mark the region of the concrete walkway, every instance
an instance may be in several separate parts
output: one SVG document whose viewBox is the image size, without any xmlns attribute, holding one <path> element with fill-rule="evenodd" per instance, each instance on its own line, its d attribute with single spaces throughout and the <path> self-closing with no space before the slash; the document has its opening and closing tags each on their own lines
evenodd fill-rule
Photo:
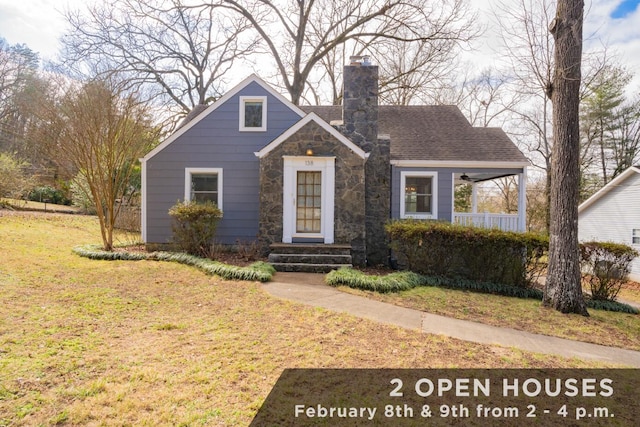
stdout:
<svg viewBox="0 0 640 427">
<path fill-rule="evenodd" d="M 304 273 L 279 273 L 275 274 L 272 282 L 264 283 L 263 288 L 273 296 L 295 301 L 308 305 L 325 308 L 334 311 L 348 313 L 355 316 L 405 328 L 420 330 L 427 333 L 442 335 L 478 343 L 511 347 L 533 352 L 600 361 L 640 368 L 640 352 L 586 343 L 487 325 L 475 322 L 459 320 L 397 306 L 342 292 L 324 284 L 324 275 Z"/>
</svg>

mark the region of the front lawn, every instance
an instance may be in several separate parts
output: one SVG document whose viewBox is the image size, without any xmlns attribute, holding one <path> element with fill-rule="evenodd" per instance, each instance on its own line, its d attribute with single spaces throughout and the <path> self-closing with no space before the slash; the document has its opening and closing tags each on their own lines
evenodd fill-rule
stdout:
<svg viewBox="0 0 640 427">
<path fill-rule="evenodd" d="M 595 367 L 604 365 L 529 353 L 512 349 L 466 342 L 383 325 L 346 315 L 307 307 L 271 297 L 255 282 L 226 281 L 189 266 L 158 261 L 94 261 L 72 253 L 73 246 L 100 242 L 97 220 L 91 217 L 0 211 L 0 404 L 0 425 L 248 425 L 283 369 L 295 367 L 368 368 L 396 367 L 407 368 L 468 367 Z"/>
</svg>

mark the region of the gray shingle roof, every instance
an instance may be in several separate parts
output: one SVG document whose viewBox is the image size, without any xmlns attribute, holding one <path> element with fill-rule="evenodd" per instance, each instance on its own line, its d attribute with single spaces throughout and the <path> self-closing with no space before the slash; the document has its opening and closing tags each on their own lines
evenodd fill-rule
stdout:
<svg viewBox="0 0 640 427">
<path fill-rule="evenodd" d="M 389 134 L 391 138 L 391 160 L 459 161 L 504 162 L 527 162 L 526 158 L 501 128 L 488 128 L 472 127 L 458 108 L 454 106 L 379 106 L 379 134 Z M 335 120 L 342 120 L 341 106 L 302 106 L 304 112 L 314 112 L 328 122 Z"/>
</svg>

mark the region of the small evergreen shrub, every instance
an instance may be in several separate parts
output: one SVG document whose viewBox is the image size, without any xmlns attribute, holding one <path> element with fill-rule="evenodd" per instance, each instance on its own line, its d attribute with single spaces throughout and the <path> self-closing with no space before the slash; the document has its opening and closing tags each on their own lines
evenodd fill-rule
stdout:
<svg viewBox="0 0 640 427">
<path fill-rule="evenodd" d="M 209 254 L 218 223 L 222 216 L 222 212 L 212 201 L 207 201 L 202 203 L 190 202 L 179 202 L 170 208 L 169 214 L 174 220 L 172 225 L 173 235 L 173 239 L 180 249 L 194 256 L 206 256 Z"/>
<path fill-rule="evenodd" d="M 548 241 L 546 237 L 531 233 L 504 232 L 496 229 L 488 229 L 462 226 L 445 222 L 433 221 L 399 220 L 387 224 L 386 229 L 390 239 L 390 245 L 403 267 L 423 275 L 455 277 L 483 282 L 498 283 L 527 288 L 533 284 L 546 267 L 542 261 L 548 250 Z"/>
<path fill-rule="evenodd" d="M 583 281 L 589 286 L 592 300 L 601 301 L 614 301 L 616 298 L 622 286 L 627 280 L 630 269 L 630 265 L 634 258 L 638 257 L 638 252 L 634 249 L 626 245 L 607 242 L 592 242 L 581 243 L 580 247 L 580 257 Z"/>
</svg>

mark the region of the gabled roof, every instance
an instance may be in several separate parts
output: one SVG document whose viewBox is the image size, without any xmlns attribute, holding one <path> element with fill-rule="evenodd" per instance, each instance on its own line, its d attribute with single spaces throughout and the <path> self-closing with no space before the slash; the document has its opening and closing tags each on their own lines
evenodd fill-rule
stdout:
<svg viewBox="0 0 640 427">
<path fill-rule="evenodd" d="M 482 163 L 509 164 L 524 166 L 529 164 L 528 160 L 505 133 L 501 128 L 481 128 L 472 126 L 456 106 L 437 105 L 433 106 L 391 106 L 381 105 L 379 109 L 379 134 L 389 134 L 391 139 L 391 160 L 397 162 L 426 161 L 444 164 L 478 164 Z M 315 112 L 326 121 L 329 122 L 342 119 L 341 106 L 303 106 L 302 109 L 308 112 Z"/>
<path fill-rule="evenodd" d="M 329 133 L 340 142 L 346 146 L 357 155 L 363 159 L 367 158 L 368 154 L 341 133 L 336 129 L 320 118 L 317 114 L 311 112 L 284 132 L 270 143 L 255 154 L 258 158 L 262 158 L 297 132 L 307 124 L 313 121 Z"/>
<path fill-rule="evenodd" d="M 636 174 L 640 174 L 640 165 L 636 165 L 628 168 L 622 173 L 608 183 L 598 191 L 585 201 L 579 205 L 578 210 L 579 213 L 595 203 L 611 191 L 616 188 L 620 186 L 628 179 Z"/>
<path fill-rule="evenodd" d="M 209 106 L 197 105 L 185 118 L 181 123 L 176 131 L 172 134 L 164 141 L 147 154 L 141 159 L 143 162 L 150 159 L 169 145 L 207 116 L 240 92 L 243 89 L 250 84 L 255 82 L 271 95 L 276 98 L 301 117 L 305 115 L 306 113 L 283 96 L 256 75 L 252 74 L 237 85 L 214 103 Z"/>
</svg>

